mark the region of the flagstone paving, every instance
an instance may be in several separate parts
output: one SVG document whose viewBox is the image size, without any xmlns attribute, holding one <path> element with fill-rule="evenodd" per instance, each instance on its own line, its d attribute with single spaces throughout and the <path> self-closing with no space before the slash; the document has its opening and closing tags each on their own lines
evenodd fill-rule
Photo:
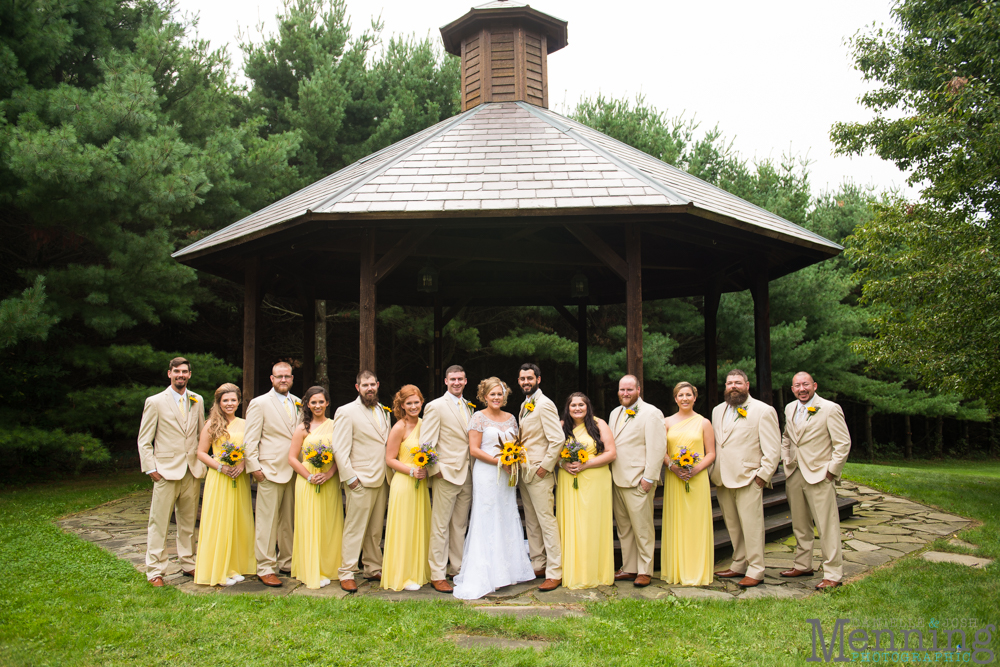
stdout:
<svg viewBox="0 0 1000 667">
<path fill-rule="evenodd" d="M 665 583 L 655 572 L 651 586 L 638 589 L 629 582 L 583 590 L 558 589 L 545 593 L 537 591 L 537 582 L 528 582 L 503 588 L 479 600 L 465 602 L 487 613 L 554 616 L 582 614 L 581 603 L 624 598 L 657 600 L 669 597 L 727 601 L 770 597 L 797 598 L 815 594 L 814 586 L 822 580 L 820 549 L 814 549 L 815 576 L 784 580 L 778 573 L 792 567 L 796 538 L 787 537 L 768 543 L 765 548 L 765 583 L 755 588 L 742 590 L 733 581 L 717 579 L 707 586 L 689 587 Z M 854 516 L 842 522 L 841 534 L 844 556 L 845 582 L 861 577 L 872 569 L 922 549 L 939 537 L 953 536 L 971 525 L 971 520 L 846 481 L 838 489 L 838 494 L 859 500 Z M 145 572 L 146 530 L 151 491 L 143 491 L 57 521 L 62 528 L 130 562 L 141 572 Z M 196 584 L 181 573 L 174 546 L 167 548 L 171 560 L 164 582 L 190 594 L 213 595 L 248 594 L 278 596 L 294 595 L 341 599 L 348 595 L 336 582 L 320 590 L 311 590 L 288 576 L 281 576 L 282 588 L 268 588 L 252 576 L 232 587 L 213 587 Z M 358 577 L 358 596 L 392 600 L 452 600 L 426 586 L 417 591 L 385 591 Z M 922 555 L 926 560 L 960 563 L 980 568 L 992 561 L 959 554 L 928 552 Z M 496 639 L 455 634 L 454 639 L 460 646 L 478 646 L 477 642 Z M 952 543 L 974 550 L 975 546 L 952 538 Z M 717 562 L 716 570 L 728 568 L 729 559 Z M 168 545 L 174 545 L 175 532 L 172 528 L 167 540 Z M 524 648 L 539 648 L 535 642 L 520 642 Z"/>
</svg>

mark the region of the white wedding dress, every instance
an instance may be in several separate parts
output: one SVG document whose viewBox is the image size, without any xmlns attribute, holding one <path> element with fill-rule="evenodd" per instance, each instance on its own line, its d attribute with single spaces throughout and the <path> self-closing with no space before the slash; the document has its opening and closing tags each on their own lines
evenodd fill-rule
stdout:
<svg viewBox="0 0 1000 667">
<path fill-rule="evenodd" d="M 473 494 L 470 521 L 465 543 L 461 570 L 454 580 L 454 597 L 460 599 L 477 599 L 499 588 L 535 578 L 525 545 L 524 536 L 516 502 L 516 487 L 508 486 L 508 475 L 497 467 L 475 459 L 472 464 Z M 482 451 L 498 457 L 501 443 L 517 434 L 517 424 L 513 416 L 501 423 L 494 422 L 485 417 L 482 412 L 476 412 L 470 421 L 468 429 L 483 432 Z"/>
</svg>

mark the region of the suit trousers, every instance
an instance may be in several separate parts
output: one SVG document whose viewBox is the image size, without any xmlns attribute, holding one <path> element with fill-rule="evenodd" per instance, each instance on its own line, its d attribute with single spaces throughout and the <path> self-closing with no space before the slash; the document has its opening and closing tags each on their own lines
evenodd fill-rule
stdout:
<svg viewBox="0 0 1000 667">
<path fill-rule="evenodd" d="M 653 515 L 655 486 L 647 493 L 642 491 L 641 487 L 621 487 L 613 484 L 613 512 L 614 520 L 617 525 L 622 556 L 622 571 L 652 576 L 656 534 Z"/>
<path fill-rule="evenodd" d="M 432 507 L 428 556 L 431 580 L 444 580 L 446 574 L 457 575 L 461 568 L 465 537 L 469 521 L 472 496 L 472 476 L 470 471 L 463 485 L 456 485 L 443 478 L 432 478 Z M 450 561 L 450 572 L 448 567 Z"/>
<path fill-rule="evenodd" d="M 843 577 L 843 564 L 840 535 L 840 526 L 835 487 L 833 482 L 825 478 L 816 484 L 809 484 L 797 468 L 787 477 L 785 486 L 792 519 L 793 529 L 797 544 L 794 562 L 795 568 L 801 570 L 812 570 L 814 534 L 813 529 L 814 520 L 819 536 L 820 545 L 823 556 L 823 578 L 833 581 L 840 581 Z"/>
<path fill-rule="evenodd" d="M 177 529 L 176 544 L 178 559 L 183 570 L 192 572 L 195 568 L 194 547 L 194 532 L 199 501 L 201 480 L 194 477 L 188 468 L 181 480 L 169 480 L 162 478 L 154 483 L 148 523 L 146 561 L 147 569 L 147 579 L 163 576 L 169 563 L 165 550 L 165 546 L 171 511 L 174 512 Z"/>
<path fill-rule="evenodd" d="M 717 497 L 732 544 L 733 553 L 731 570 L 738 572 L 743 571 L 747 577 L 760 580 L 764 579 L 764 553 L 765 535 L 763 515 L 762 490 L 754 480 L 740 488 L 717 487 Z"/>
<path fill-rule="evenodd" d="M 532 566 L 535 571 L 544 569 L 546 579 L 562 580 L 560 531 L 554 512 L 554 494 L 555 474 L 549 473 L 543 478 L 537 478 L 537 466 L 531 466 L 525 474 L 528 480 L 521 478 L 518 484 L 524 509 L 525 524 Z"/>
<path fill-rule="evenodd" d="M 257 572 L 259 576 L 271 574 L 277 575 L 279 570 L 291 571 L 294 522 L 294 499 L 295 475 L 287 483 L 277 483 L 266 479 L 257 483 L 255 522 L 255 553 L 257 564 Z"/>
<path fill-rule="evenodd" d="M 346 500 L 346 513 L 342 543 L 342 563 L 338 575 L 341 581 L 352 580 L 358 568 L 359 557 L 362 562 L 364 575 L 369 576 L 381 572 L 383 560 L 381 546 L 383 530 L 387 507 L 388 483 L 384 481 L 379 487 L 369 488 L 360 484 L 353 490 L 344 482 L 343 487 Z"/>
</svg>

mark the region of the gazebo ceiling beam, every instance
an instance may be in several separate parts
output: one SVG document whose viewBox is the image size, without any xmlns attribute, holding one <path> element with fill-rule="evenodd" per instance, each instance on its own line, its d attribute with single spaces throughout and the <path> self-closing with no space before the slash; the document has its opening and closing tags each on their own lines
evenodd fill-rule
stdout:
<svg viewBox="0 0 1000 667">
<path fill-rule="evenodd" d="M 395 269 L 408 257 L 413 253 L 415 249 L 435 231 L 436 227 L 423 227 L 410 230 L 380 259 L 374 265 L 374 280 L 376 285 L 379 283 Z"/>
<path fill-rule="evenodd" d="M 621 279 L 627 282 L 629 278 L 629 265 L 620 255 L 605 242 L 591 229 L 587 227 L 574 225 L 575 226 L 566 225 L 565 228 L 572 234 L 592 253 L 605 264 Z"/>
</svg>

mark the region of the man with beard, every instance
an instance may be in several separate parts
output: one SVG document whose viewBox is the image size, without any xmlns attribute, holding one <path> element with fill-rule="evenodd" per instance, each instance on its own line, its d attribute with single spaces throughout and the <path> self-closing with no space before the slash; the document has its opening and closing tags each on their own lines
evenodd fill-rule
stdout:
<svg viewBox="0 0 1000 667">
<path fill-rule="evenodd" d="M 640 398 L 641 388 L 635 375 L 626 375 L 620 380 L 618 394 L 620 404 L 610 415 L 608 423 L 613 432 L 617 458 L 611 464 L 613 483 L 613 516 L 618 528 L 622 557 L 622 569 L 614 575 L 616 581 L 631 580 L 637 588 L 648 586 L 651 581 L 656 536 L 653 516 L 654 490 L 659 480 L 666 452 L 666 432 L 661 411 Z"/>
<path fill-rule="evenodd" d="M 162 587 L 169 561 L 165 550 L 170 514 L 174 511 L 177 528 L 176 545 L 179 562 L 184 575 L 194 577 L 195 564 L 193 535 L 199 501 L 200 479 L 206 475 L 206 468 L 197 458 L 198 439 L 205 420 L 205 409 L 202 397 L 186 389 L 191 376 L 190 363 L 184 357 L 176 357 L 169 362 L 167 375 L 171 385 L 166 390 L 146 399 L 141 420 L 138 445 L 142 471 L 152 478 L 154 484 L 148 524 L 146 560 L 148 582 L 155 587 Z"/>
<path fill-rule="evenodd" d="M 835 486 L 849 454 L 851 441 L 843 412 L 839 405 L 816 395 L 817 384 L 808 372 L 799 372 L 793 378 L 792 391 L 798 399 L 785 407 L 785 429 L 782 439 L 782 455 L 786 476 L 786 489 L 797 545 L 793 568 L 780 573 L 783 578 L 813 575 L 813 521 L 818 532 L 823 559 L 823 579 L 815 588 L 822 589 L 840 586 L 843 575 L 839 518 Z"/>
<path fill-rule="evenodd" d="M 764 530 L 762 490 L 770 481 L 779 461 L 780 451 L 780 433 L 776 411 L 773 407 L 749 396 L 749 380 L 742 370 L 734 369 L 726 376 L 725 401 L 713 409 L 712 421 L 716 442 L 716 461 L 709 479 L 717 487 L 717 497 L 732 544 L 733 554 L 731 568 L 714 574 L 723 578 L 741 578 L 737 585 L 745 588 L 759 585 L 764 579 Z"/>
<path fill-rule="evenodd" d="M 358 589 L 354 579 L 361 556 L 364 576 L 369 581 L 380 581 L 383 556 L 380 546 L 386 511 L 388 487 L 385 458 L 386 441 L 390 431 L 390 410 L 378 402 L 378 381 L 373 372 L 365 370 L 358 373 L 356 387 L 359 395 L 356 400 L 337 409 L 334 418 L 332 442 L 336 462 L 344 488 L 346 511 L 342 544 L 342 564 L 338 574 L 342 589 L 353 594 Z"/>
<path fill-rule="evenodd" d="M 562 446 L 566 439 L 555 404 L 538 389 L 541 380 L 539 366 L 527 362 L 520 367 L 518 382 L 525 396 L 519 414 L 519 429 L 528 464 L 518 482 L 520 488 L 530 555 L 535 576 L 544 580 L 538 589 L 542 591 L 551 591 L 559 586 L 562 578 L 560 533 L 554 512 L 554 490 L 555 477 L 552 473 L 560 458 Z"/>
</svg>

